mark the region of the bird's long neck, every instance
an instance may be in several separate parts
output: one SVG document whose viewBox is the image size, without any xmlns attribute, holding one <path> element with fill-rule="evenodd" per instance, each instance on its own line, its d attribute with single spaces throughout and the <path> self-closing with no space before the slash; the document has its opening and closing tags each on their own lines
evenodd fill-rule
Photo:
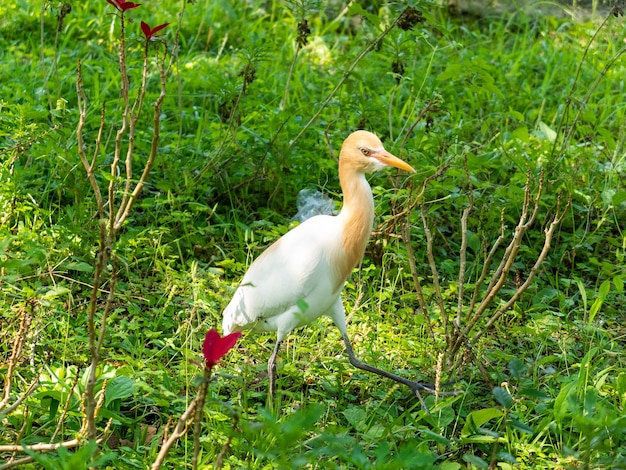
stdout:
<svg viewBox="0 0 626 470">
<path fill-rule="evenodd" d="M 353 268 L 359 263 L 363 256 L 371 233 L 374 219 L 374 203 L 371 189 L 363 173 L 352 170 L 340 162 L 339 169 L 339 177 L 343 195 L 343 206 L 338 216 L 342 229 L 342 261 L 340 269 L 341 286 L 345 281 Z"/>
</svg>

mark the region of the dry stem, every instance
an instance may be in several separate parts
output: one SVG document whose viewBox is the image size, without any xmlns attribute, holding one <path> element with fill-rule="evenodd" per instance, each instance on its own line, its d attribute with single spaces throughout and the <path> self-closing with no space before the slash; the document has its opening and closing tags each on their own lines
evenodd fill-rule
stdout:
<svg viewBox="0 0 626 470">
<path fill-rule="evenodd" d="M 9 358 L 7 371 L 4 382 L 3 398 L 0 402 L 0 411 L 6 407 L 10 399 L 11 390 L 14 371 L 22 352 L 22 348 L 30 327 L 34 305 L 34 300 L 27 300 L 27 306 L 22 307 L 22 316 L 19 328 L 14 341 L 11 357 Z M 28 392 L 21 398 L 20 403 L 28 394 Z M 17 405 L 15 405 L 10 409 L 14 409 Z"/>
<path fill-rule="evenodd" d="M 160 468 L 164 461 L 170 449 L 175 442 L 186 433 L 189 420 L 193 417 L 195 410 L 199 400 L 198 396 L 194 398 L 180 418 L 172 433 L 162 446 L 150 470 L 156 470 Z"/>
</svg>

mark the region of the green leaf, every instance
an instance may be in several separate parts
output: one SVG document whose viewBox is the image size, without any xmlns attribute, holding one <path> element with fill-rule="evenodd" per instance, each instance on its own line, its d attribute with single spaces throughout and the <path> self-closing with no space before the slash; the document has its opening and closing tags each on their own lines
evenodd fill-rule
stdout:
<svg viewBox="0 0 626 470">
<path fill-rule="evenodd" d="M 510 408 L 513 404 L 513 399 L 509 392 L 505 388 L 501 387 L 494 387 L 492 391 L 496 399 L 502 406 L 506 408 Z"/>
<path fill-rule="evenodd" d="M 446 461 L 442 463 L 441 463 L 439 467 L 440 470 L 459 470 L 462 468 L 461 464 L 460 464 L 456 462 Z"/>
<path fill-rule="evenodd" d="M 512 136 L 517 139 L 524 143 L 528 143 L 530 138 L 528 128 L 525 126 L 521 126 L 516 129 L 512 132 Z"/>
<path fill-rule="evenodd" d="M 570 414 L 570 403 L 569 398 L 575 394 L 576 388 L 576 381 L 571 381 L 562 387 L 554 402 L 554 414 L 557 420 L 560 421 L 562 420 Z"/>
<path fill-rule="evenodd" d="M 449 445 L 451 441 L 445 437 L 427 428 L 420 428 L 420 434 L 424 441 L 434 441 L 440 444 L 445 445 Z"/>
<path fill-rule="evenodd" d="M 520 378 L 524 376 L 527 370 L 527 368 L 523 361 L 518 358 L 514 358 L 508 362 L 508 367 L 510 372 L 512 376 L 516 378 Z"/>
<path fill-rule="evenodd" d="M 488 464 L 486 461 L 479 457 L 469 454 L 464 454 L 463 456 L 463 460 L 477 467 L 482 469 L 486 469 L 488 468 Z"/>
<path fill-rule="evenodd" d="M 451 64 L 446 67 L 446 69 L 437 77 L 437 81 L 441 81 L 439 82 L 450 80 L 455 80 L 459 78 L 466 70 L 461 64 Z"/>
<path fill-rule="evenodd" d="M 546 124 L 543 122 L 539 122 L 539 132 L 541 137 L 546 140 L 550 142 L 554 142 L 556 140 L 557 134 L 557 133 Z"/>
<path fill-rule="evenodd" d="M 108 385 L 105 392 L 105 406 L 107 406 L 112 402 L 117 399 L 124 399 L 132 396 L 135 391 L 135 385 L 134 381 L 127 377 L 123 376 L 119 376 L 114 378 Z"/>
<path fill-rule="evenodd" d="M 76 271 L 89 273 L 93 271 L 94 267 L 91 265 L 85 262 L 79 262 L 73 261 L 75 262 L 70 262 L 63 265 L 64 269 Z"/>
<path fill-rule="evenodd" d="M 488 408 L 474 411 L 468 414 L 466 421 L 461 433 L 462 436 L 469 436 L 478 432 L 478 428 L 485 424 L 488 421 L 492 419 L 501 417 L 503 413 L 499 408 Z"/>
<path fill-rule="evenodd" d="M 356 2 L 351 2 L 351 3 L 348 9 L 348 15 L 353 16 L 358 15 L 362 16 L 368 20 L 371 24 L 375 26 L 380 26 L 381 20 L 379 17 L 368 12 L 359 4 Z"/>
<path fill-rule="evenodd" d="M 605 280 L 601 285 L 598 294 L 591 307 L 589 313 L 588 323 L 590 324 L 593 323 L 594 319 L 607 296 L 610 290 L 611 283 L 609 280 Z"/>
<path fill-rule="evenodd" d="M 612 197 L 612 201 L 611 201 L 614 206 L 618 206 L 624 202 L 626 201 L 626 190 L 619 190 L 614 193 Z"/>
<path fill-rule="evenodd" d="M 544 391 L 536 388 L 532 388 L 523 388 L 519 390 L 519 395 L 525 396 L 529 398 L 543 400 L 549 400 L 550 396 Z"/>
<path fill-rule="evenodd" d="M 367 416 L 367 412 L 361 407 L 351 406 L 342 412 L 342 413 L 346 419 L 357 431 L 361 432 L 365 430 L 367 426 L 366 424 Z"/>
<path fill-rule="evenodd" d="M 68 288 L 61 286 L 56 286 L 46 292 L 42 297 L 43 299 L 50 300 L 63 295 L 67 294 L 71 292 Z"/>
<path fill-rule="evenodd" d="M 620 372 L 617 379 L 617 383 L 616 388 L 620 399 L 621 401 L 622 407 L 623 409 L 626 404 L 626 372 Z"/>
<path fill-rule="evenodd" d="M 507 426 L 511 427 L 523 433 L 531 435 L 534 434 L 534 430 L 529 426 L 515 419 L 510 418 L 507 422 Z"/>
</svg>

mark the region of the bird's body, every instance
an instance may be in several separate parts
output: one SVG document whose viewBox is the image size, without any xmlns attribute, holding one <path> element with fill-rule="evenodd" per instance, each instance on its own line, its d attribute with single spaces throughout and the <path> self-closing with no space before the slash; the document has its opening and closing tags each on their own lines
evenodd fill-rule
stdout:
<svg viewBox="0 0 626 470">
<path fill-rule="evenodd" d="M 372 191 L 364 175 L 390 166 L 414 172 L 411 166 L 387 152 L 375 135 L 366 131 L 355 131 L 344 141 L 339 158 L 339 176 L 344 198 L 343 207 L 337 216 L 320 215 L 310 218 L 290 231 L 273 244 L 253 262 L 224 312 L 223 334 L 248 329 L 277 332 L 277 342 L 269 361 L 270 389 L 272 393 L 276 356 L 280 343 L 291 330 L 308 323 L 323 315 L 329 316 L 341 331 L 351 363 L 357 367 L 400 381 L 417 391 L 422 385 L 365 364 L 356 359 L 347 336 L 344 310 L 340 296 L 345 282 L 353 269 L 363 258 L 374 220 L 374 204 Z"/>
<path fill-rule="evenodd" d="M 232 300 L 224 312 L 223 330 L 227 332 L 250 328 L 261 331 L 277 331 L 280 339 L 292 329 L 310 322 L 329 311 L 335 299 L 339 297 L 343 284 L 342 275 L 337 267 L 332 265 L 331 260 L 337 249 L 335 239 L 341 236 L 332 216 L 319 215 L 309 219 L 286 234 L 257 258 L 245 275 Z M 281 259 L 280 266 L 275 263 L 277 259 Z"/>
</svg>

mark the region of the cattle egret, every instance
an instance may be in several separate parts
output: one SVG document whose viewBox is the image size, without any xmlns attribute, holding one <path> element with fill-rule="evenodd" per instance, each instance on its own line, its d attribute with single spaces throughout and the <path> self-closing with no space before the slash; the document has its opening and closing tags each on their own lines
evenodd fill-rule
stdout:
<svg viewBox="0 0 626 470">
<path fill-rule="evenodd" d="M 343 196 L 343 207 L 337 216 L 319 215 L 308 219 L 281 237 L 253 262 L 224 312 L 223 323 L 223 334 L 249 329 L 260 331 L 277 331 L 277 341 L 268 362 L 270 396 L 274 395 L 277 355 L 281 342 L 289 332 L 324 315 L 329 316 L 340 330 L 351 364 L 356 367 L 388 378 L 407 385 L 421 399 L 419 390 L 431 390 L 426 386 L 372 366 L 356 358 L 347 334 L 344 309 L 340 295 L 345 282 L 353 269 L 362 260 L 373 225 L 374 217 L 374 204 L 372 191 L 364 175 L 390 166 L 415 173 L 410 165 L 386 151 L 378 137 L 370 132 L 361 130 L 353 133 L 344 141 L 339 158 L 339 178 Z"/>
</svg>

